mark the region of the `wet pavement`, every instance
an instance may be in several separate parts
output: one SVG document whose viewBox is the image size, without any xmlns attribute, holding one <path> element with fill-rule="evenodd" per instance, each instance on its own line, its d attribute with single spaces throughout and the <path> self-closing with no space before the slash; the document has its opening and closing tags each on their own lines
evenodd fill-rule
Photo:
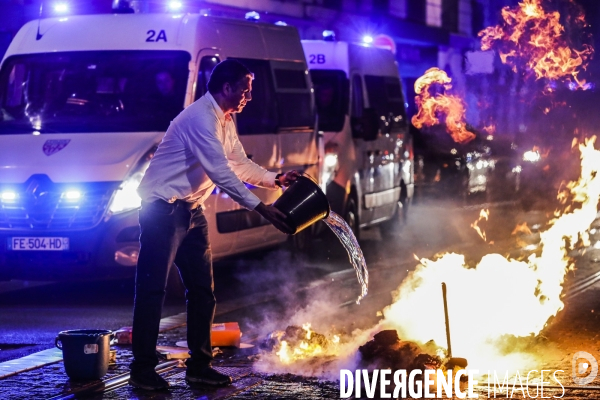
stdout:
<svg viewBox="0 0 600 400">
<path fill-rule="evenodd" d="M 552 209 L 523 210 L 512 202 L 483 204 L 477 202 L 456 204 L 446 200 L 427 200 L 414 204 L 407 225 L 390 235 L 382 235 L 378 227 L 363 231 L 361 243 L 370 271 L 369 295 L 357 306 L 354 301 L 361 291 L 353 271 L 336 249 L 324 242 L 317 242 L 314 251 L 307 255 L 294 255 L 284 248 L 227 261 L 215 275 L 218 305 L 216 322 L 238 321 L 244 334 L 242 341 L 256 346 L 245 350 L 225 349 L 216 358 L 215 366 L 235 377 L 234 385 L 226 388 L 189 387 L 183 379 L 185 370 L 175 362 L 164 360 L 163 376 L 173 385 L 169 392 L 149 393 L 132 388 L 125 383 L 131 357 L 129 345 L 114 345 L 118 353 L 117 364 L 111 366 L 102 381 L 80 383 L 70 381 L 65 374 L 62 361 L 0 380 L 0 395 L 9 399 L 54 398 L 139 399 L 323 399 L 340 398 L 339 382 L 282 373 L 272 374 L 258 372 L 253 366 L 259 356 L 257 346 L 269 332 L 305 320 L 311 320 L 316 331 L 333 326 L 342 333 L 373 326 L 380 320 L 376 313 L 392 301 L 391 293 L 417 264 L 413 256 L 430 257 L 446 251 L 462 252 L 473 261 L 490 252 L 522 257 L 529 252 L 522 249 L 525 242 L 533 244 L 539 240 L 539 232 L 552 216 Z M 97 321 L 99 326 L 115 329 L 128 323 L 130 316 L 130 289 L 125 285 L 111 292 L 113 307 L 97 301 L 73 301 L 79 296 L 89 300 L 94 294 L 61 293 L 70 287 L 49 285 L 0 295 L 0 343 L 12 343 L 9 358 L 0 351 L 0 358 L 9 359 L 30 351 L 51 347 L 57 330 L 68 329 L 64 324 L 84 312 L 99 315 L 106 319 Z M 565 308 L 539 336 L 518 341 L 518 345 L 537 355 L 541 363 L 537 369 L 562 370 L 560 375 L 563 386 L 572 385 L 572 356 L 579 351 L 586 351 L 600 359 L 600 290 L 594 281 L 581 293 L 578 283 L 600 271 L 600 250 L 592 246 L 600 240 L 600 222 L 596 220 L 591 238 L 592 247 L 572 252 L 577 268 L 568 274 Z M 470 226 L 484 206 L 490 206 L 490 220 L 481 224 L 489 240 L 485 243 Z M 184 326 L 161 333 L 158 344 L 173 345 L 186 337 Z M 566 390 L 563 399 L 600 399 L 600 390 Z M 511 234 L 515 226 L 523 221 L 533 228 L 531 234 L 516 236 Z M 181 312 L 183 300 L 170 300 L 166 313 Z M 490 314 L 473 316 L 474 329 L 494 315 Z M 546 389 L 543 396 L 561 396 L 562 390 Z M 517 389 L 511 398 L 531 398 Z M 484 384 L 478 391 L 483 399 L 488 397 Z M 39 296 L 49 295 L 49 301 L 40 305 Z M 31 334 L 36 324 L 40 325 L 38 333 Z M 107 292 L 101 284 L 96 293 Z M 599 377 L 588 386 L 600 383 Z M 506 288 L 506 295 L 510 296 L 511 288 Z M 70 317 L 59 317 L 66 312 Z"/>
</svg>

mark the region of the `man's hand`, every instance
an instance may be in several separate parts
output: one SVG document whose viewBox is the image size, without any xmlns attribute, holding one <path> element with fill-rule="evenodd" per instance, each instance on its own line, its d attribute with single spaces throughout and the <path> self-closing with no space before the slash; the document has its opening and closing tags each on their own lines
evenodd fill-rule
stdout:
<svg viewBox="0 0 600 400">
<path fill-rule="evenodd" d="M 279 178 L 279 180 L 282 185 L 287 187 L 297 180 L 297 178 L 301 176 L 299 172 L 295 170 L 291 170 L 284 174 Z"/>
<path fill-rule="evenodd" d="M 286 215 L 276 208 L 272 206 L 267 206 L 261 202 L 256 206 L 254 210 L 258 212 L 262 216 L 270 222 L 279 230 L 284 233 L 289 234 L 293 233 L 292 227 L 288 224 Z"/>
</svg>

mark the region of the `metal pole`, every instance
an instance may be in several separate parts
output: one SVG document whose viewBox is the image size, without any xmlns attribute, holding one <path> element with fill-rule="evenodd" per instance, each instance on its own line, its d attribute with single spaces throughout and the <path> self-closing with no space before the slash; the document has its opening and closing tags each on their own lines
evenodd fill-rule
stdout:
<svg viewBox="0 0 600 400">
<path fill-rule="evenodd" d="M 448 352 L 448 358 L 452 358 L 451 340 L 450 337 L 450 327 L 449 323 L 448 310 L 446 292 L 446 286 L 445 282 L 442 282 L 442 289 L 444 308 L 445 321 L 446 331 L 447 342 Z"/>
</svg>

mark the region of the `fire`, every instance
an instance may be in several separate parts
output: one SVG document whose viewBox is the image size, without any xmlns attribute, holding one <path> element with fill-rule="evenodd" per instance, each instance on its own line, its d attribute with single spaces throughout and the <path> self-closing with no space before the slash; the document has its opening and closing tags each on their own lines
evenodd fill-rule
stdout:
<svg viewBox="0 0 600 400">
<path fill-rule="evenodd" d="M 339 335 L 333 335 L 327 339 L 324 335 L 316 334 L 311 328 L 311 323 L 304 323 L 301 330 L 285 332 L 280 331 L 274 332 L 271 336 L 279 341 L 274 348 L 278 351 L 274 352 L 279 358 L 281 364 L 287 365 L 304 360 L 309 360 L 316 357 L 334 356 L 338 354 L 340 339 Z"/>
<path fill-rule="evenodd" d="M 515 7 L 505 7 L 502 11 L 502 24 L 495 26 L 489 27 L 480 32 L 482 50 L 496 50 L 504 64 L 510 65 L 516 73 L 524 64 L 526 73 L 532 71 L 537 79 L 544 78 L 555 80 L 562 78 L 573 80 L 575 87 L 585 89 L 589 87 L 584 81 L 577 78 L 581 70 L 585 70 L 594 50 L 590 45 L 582 44 L 581 49 L 576 49 L 570 45 L 564 27 L 561 23 L 561 14 L 557 11 L 546 11 L 542 6 L 542 0 L 524 0 Z M 582 9 L 571 0 L 569 0 L 570 9 L 574 10 L 573 15 L 567 15 L 566 20 L 572 22 L 573 26 L 580 29 L 586 26 Z"/>
<path fill-rule="evenodd" d="M 521 223 L 523 224 L 517 224 L 511 234 L 514 235 L 515 235 L 518 233 L 523 233 L 529 235 L 532 233 L 526 222 Z"/>
<path fill-rule="evenodd" d="M 489 209 L 482 209 L 480 212 L 479 218 L 475 222 L 471 224 L 471 226 L 479 235 L 484 241 L 487 241 L 486 235 L 484 231 L 483 232 L 477 224 L 483 220 L 487 221 L 489 217 L 490 211 L 489 213 Z"/>
<path fill-rule="evenodd" d="M 596 217 L 600 190 L 600 151 L 594 149 L 595 138 L 580 145 L 582 170 L 580 179 L 568 186 L 577 205 L 550 222 L 550 227 L 541 233 L 540 253 L 530 255 L 524 262 L 504 257 L 498 254 L 489 254 L 483 257 L 475 268 L 467 266 L 463 254 L 446 254 L 437 260 L 420 259 L 421 264 L 409 276 L 394 293 L 394 303 L 384 309 L 383 326 L 397 329 L 403 339 L 425 343 L 432 339 L 439 345 L 445 345 L 446 341 L 441 289 L 441 282 L 446 282 L 453 353 L 454 356 L 468 358 L 470 367 L 483 371 L 489 369 L 514 369 L 518 366 L 525 367 L 533 360 L 532 356 L 510 352 L 514 350 L 513 342 L 519 338 L 536 336 L 563 307 L 561 296 L 566 272 L 572 267 L 572 262 L 568 256 L 569 246 L 578 242 L 589 243 L 588 229 Z"/>
<path fill-rule="evenodd" d="M 457 96 L 444 93 L 452 88 L 451 79 L 446 73 L 438 68 L 431 68 L 415 82 L 415 89 L 416 95 L 415 100 L 418 110 L 417 114 L 411 119 L 414 126 L 420 129 L 424 126 L 430 127 L 442 123 L 441 118 L 445 118 L 446 130 L 452 137 L 455 142 L 460 143 L 466 143 L 474 139 L 475 135 L 466 129 L 465 114 L 465 102 Z"/>
</svg>

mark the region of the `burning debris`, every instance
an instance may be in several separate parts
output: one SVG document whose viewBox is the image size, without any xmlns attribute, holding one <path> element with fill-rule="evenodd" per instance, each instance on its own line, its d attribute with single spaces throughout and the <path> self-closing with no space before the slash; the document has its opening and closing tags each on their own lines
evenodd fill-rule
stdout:
<svg viewBox="0 0 600 400">
<path fill-rule="evenodd" d="M 589 243 L 588 229 L 596 217 L 600 191 L 600 151 L 594 149 L 594 138 L 579 146 L 581 153 L 581 176 L 579 180 L 568 185 L 576 205 L 552 221 L 548 229 L 540 232 L 540 252 L 529 256 L 526 261 L 519 261 L 496 254 L 488 254 L 481 259 L 476 267 L 468 266 L 463 255 L 447 254 L 436 260 L 421 259 L 421 264 L 408 277 L 394 294 L 395 301 L 383 311 L 385 319 L 380 325 L 398 330 L 403 337 L 422 343 L 433 339 L 436 344 L 445 343 L 442 308 L 429 306 L 442 301 L 436 299 L 440 282 L 447 282 L 453 289 L 448 296 L 448 302 L 457 306 L 449 310 L 452 326 L 453 348 L 468 359 L 470 366 L 478 370 L 497 369 L 518 365 L 526 366 L 533 360 L 530 355 L 515 353 L 505 345 L 507 339 L 535 337 L 546 326 L 549 320 L 563 308 L 562 295 L 565 276 L 573 264 L 567 253 L 576 242 Z M 488 315 L 486 321 L 475 326 L 471 315 Z"/>
<path fill-rule="evenodd" d="M 446 73 L 438 68 L 431 68 L 415 82 L 415 91 L 416 95 L 415 100 L 418 111 L 416 115 L 412 117 L 412 122 L 415 127 L 420 129 L 424 126 L 429 127 L 445 123 L 447 131 L 455 142 L 460 143 L 466 143 L 476 138 L 476 135 L 466 129 L 465 114 L 465 104 L 463 100 L 457 96 L 445 93 L 452 88 L 451 79 Z"/>
<path fill-rule="evenodd" d="M 416 369 L 421 370 L 431 369 L 435 370 L 440 368 L 442 364 L 442 360 L 438 357 L 427 354 L 415 343 L 401 340 L 396 330 L 384 330 L 374 335 L 372 340 L 359 347 L 359 351 L 361 355 L 361 363 L 363 368 L 386 369 L 390 369 L 394 371 L 402 369 L 409 371 Z"/>
<path fill-rule="evenodd" d="M 325 358 L 337 355 L 340 338 L 336 334 L 329 338 L 322 334 L 312 331 L 310 323 L 306 323 L 301 327 L 292 325 L 287 327 L 285 331 L 275 331 L 270 334 L 261 346 L 262 350 L 273 352 L 278 356 L 281 363 L 286 365 L 301 360 L 310 360 L 316 358 Z"/>
<path fill-rule="evenodd" d="M 495 26 L 489 27 L 480 32 L 482 50 L 496 50 L 502 62 L 510 66 L 514 72 L 523 71 L 526 75 L 533 73 L 537 79 L 546 78 L 552 80 L 564 78 L 574 82 L 578 88 L 587 89 L 585 81 L 577 78 L 580 71 L 585 70 L 593 52 L 593 48 L 589 44 L 581 43 L 578 49 L 572 44 L 560 19 L 569 24 L 569 31 L 580 32 L 587 26 L 581 7 L 575 4 L 572 0 L 568 0 L 563 4 L 568 11 L 562 18 L 557 10 L 548 11 L 542 6 L 543 0 L 524 0 L 515 7 L 505 7 L 502 11 L 502 24 Z"/>
</svg>

